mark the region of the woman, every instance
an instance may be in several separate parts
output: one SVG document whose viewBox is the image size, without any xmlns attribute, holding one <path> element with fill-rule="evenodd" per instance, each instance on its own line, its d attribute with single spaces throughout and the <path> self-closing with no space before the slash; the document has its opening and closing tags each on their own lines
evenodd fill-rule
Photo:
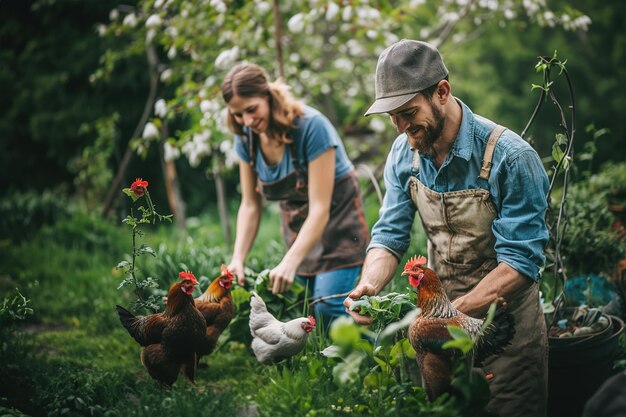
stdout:
<svg viewBox="0 0 626 417">
<path fill-rule="evenodd" d="M 240 176 L 242 199 L 237 218 L 236 240 L 232 259 L 228 267 L 236 276 L 240 285 L 244 284 L 244 262 L 256 237 L 261 216 L 263 199 L 280 201 L 282 234 L 288 249 L 281 262 L 268 273 L 273 293 L 285 292 L 296 278 L 308 278 L 308 284 L 313 288 L 313 298 L 345 293 L 353 288 L 362 265 L 368 238 L 368 232 L 354 168 L 347 156 L 341 139 L 327 118 L 318 111 L 293 99 L 286 85 L 279 81 L 270 83 L 267 73 L 259 66 L 249 63 L 241 63 L 232 68 L 222 83 L 222 95 L 227 105 L 229 127 L 235 134 L 235 148 L 240 158 Z M 327 325 L 335 317 L 344 314 L 343 297 L 334 297 L 315 304 L 315 316 Z"/>
</svg>

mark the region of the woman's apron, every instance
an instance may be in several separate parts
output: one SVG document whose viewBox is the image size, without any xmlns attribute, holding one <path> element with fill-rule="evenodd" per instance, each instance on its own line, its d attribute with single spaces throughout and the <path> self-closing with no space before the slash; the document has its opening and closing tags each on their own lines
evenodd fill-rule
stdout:
<svg viewBox="0 0 626 417">
<path fill-rule="evenodd" d="M 410 179 L 411 198 L 417 207 L 423 226 L 428 238 L 428 265 L 438 273 L 449 297 L 452 301 L 468 292 L 497 265 L 492 224 L 497 215 L 488 191 L 483 189 L 471 189 L 441 193 L 431 190 L 412 175 Z M 488 382 L 492 395 L 486 410 L 500 416 L 545 416 L 547 396 L 547 348 L 546 327 L 539 299 L 539 285 L 532 285 L 513 300 L 507 300 L 509 310 L 515 317 L 516 332 L 511 345 L 506 347 L 502 354 L 491 357 L 484 362 L 484 373 L 494 375 Z M 490 135 L 484 155 L 480 178 L 488 181 L 494 147 L 504 128 L 497 126 Z M 414 176 L 419 171 L 419 154 L 414 150 L 413 165 Z"/>
<path fill-rule="evenodd" d="M 365 252 L 368 242 L 368 230 L 364 215 L 358 182 L 355 172 L 353 171 L 338 179 L 335 179 L 328 222 L 321 237 L 297 269 L 297 274 L 301 276 L 313 276 L 327 271 L 361 265 L 365 256 Z M 287 247 L 291 247 L 308 215 L 309 206 L 308 199 L 307 173 L 297 157 L 295 143 L 286 145 L 291 154 L 294 167 L 294 171 L 282 179 L 272 182 L 263 182 L 257 179 L 257 189 L 268 201 L 280 201 L 281 217 L 281 233 Z M 255 134 L 253 139 L 248 135 L 250 162 L 254 166 L 256 159 L 257 138 Z"/>
</svg>

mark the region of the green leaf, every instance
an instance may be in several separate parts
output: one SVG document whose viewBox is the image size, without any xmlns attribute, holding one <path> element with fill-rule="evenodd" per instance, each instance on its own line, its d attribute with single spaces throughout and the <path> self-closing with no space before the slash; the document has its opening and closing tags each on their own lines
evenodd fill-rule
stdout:
<svg viewBox="0 0 626 417">
<path fill-rule="evenodd" d="M 558 143 L 554 143 L 552 149 L 552 156 L 554 160 L 557 164 L 563 159 L 564 155 L 564 154 L 563 150 L 559 147 Z"/>
<path fill-rule="evenodd" d="M 129 265 L 131 265 L 129 261 L 124 260 L 124 261 L 119 262 L 116 267 L 118 269 L 124 269 L 131 266 Z"/>
<path fill-rule="evenodd" d="M 125 194 L 130 197 L 133 201 L 133 202 L 137 201 L 137 200 L 142 197 L 138 197 L 134 192 L 132 192 L 130 188 L 125 188 L 121 191 Z"/>
<path fill-rule="evenodd" d="M 138 254 L 140 255 L 145 254 L 149 254 L 153 256 L 153 257 L 157 257 L 157 255 L 155 251 L 152 248 L 145 244 L 142 244 L 140 248 L 138 250 Z"/>
</svg>

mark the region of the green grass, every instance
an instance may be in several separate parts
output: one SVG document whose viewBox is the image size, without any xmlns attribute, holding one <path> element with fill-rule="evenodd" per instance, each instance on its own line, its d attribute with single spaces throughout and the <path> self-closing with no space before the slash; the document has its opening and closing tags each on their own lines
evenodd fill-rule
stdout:
<svg viewBox="0 0 626 417">
<path fill-rule="evenodd" d="M 0 337 L 0 415 L 59 416 L 233 416 L 241 409 L 254 404 L 261 416 L 383 415 L 394 410 L 396 402 L 386 388 L 372 391 L 361 384 L 342 386 L 333 383 L 333 371 L 336 361 L 323 357 L 319 352 L 331 343 L 317 332 L 311 339 L 306 353 L 276 367 L 258 364 L 249 348 L 237 335 L 226 332 L 217 351 L 203 360 L 194 386 L 180 376 L 171 390 L 160 390 L 140 363 L 141 348 L 120 325 L 114 308 L 115 304 L 127 305 L 135 298 L 130 288 L 115 289 L 124 277 L 115 267 L 119 261 L 128 258 L 131 248 L 131 228 L 116 222 L 106 222 L 93 215 L 79 214 L 44 227 L 30 240 L 15 243 L 0 240 L 0 299 L 7 297 L 17 288 L 27 298 L 34 313 L 18 324 L 4 319 Z M 220 264 L 228 261 L 230 254 L 224 243 L 221 227 L 214 212 L 209 211 L 201 216 L 190 220 L 186 231 L 180 231 L 170 224 L 145 227 L 141 242 L 155 248 L 157 257 L 143 256 L 138 259 L 137 273 L 141 277 L 151 276 L 158 280 L 162 294 L 182 269 L 192 269 L 204 287 L 218 273 Z M 278 212 L 273 204 L 266 208 L 257 240 L 250 255 L 248 266 L 256 271 L 273 266 L 279 261 L 284 249 L 280 242 Z M 359 371 L 363 376 L 376 371 L 376 363 L 364 363 Z M 238 331 L 247 331 L 246 317 L 239 317 Z M 373 217 L 375 203 L 366 200 L 366 209 Z M 418 395 L 416 405 L 424 404 Z M 398 408 L 395 415 L 403 415 Z"/>
</svg>

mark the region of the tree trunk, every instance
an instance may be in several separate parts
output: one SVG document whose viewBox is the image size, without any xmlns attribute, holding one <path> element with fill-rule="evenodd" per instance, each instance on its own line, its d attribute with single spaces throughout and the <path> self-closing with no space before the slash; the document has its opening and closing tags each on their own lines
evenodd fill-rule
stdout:
<svg viewBox="0 0 626 417">
<path fill-rule="evenodd" d="M 282 19 L 280 10 L 279 5 L 279 0 L 273 0 L 274 25 L 275 33 L 276 52 L 277 56 L 277 64 L 279 76 L 284 79 L 285 78 L 284 65 L 283 55 L 282 48 Z"/>
<path fill-rule="evenodd" d="M 159 145 L 159 152 L 165 185 L 167 197 L 171 212 L 174 216 L 175 223 L 178 229 L 183 230 L 186 225 L 186 205 L 182 197 L 180 189 L 180 184 L 178 180 L 176 166 L 174 161 L 165 161 L 163 147 L 165 142 L 161 142 Z M 165 125 L 163 137 L 167 137 L 167 128 Z"/>
<path fill-rule="evenodd" d="M 147 45 L 146 50 L 148 65 L 150 73 L 150 87 L 142 115 L 131 137 L 115 177 L 108 191 L 103 205 L 102 216 L 106 217 L 112 208 L 115 197 L 122 195 L 120 191 L 120 186 L 134 152 L 130 146 L 132 139 L 139 137 L 153 109 L 159 82 L 158 63 L 158 58 L 155 50 L 153 46 Z"/>
</svg>

